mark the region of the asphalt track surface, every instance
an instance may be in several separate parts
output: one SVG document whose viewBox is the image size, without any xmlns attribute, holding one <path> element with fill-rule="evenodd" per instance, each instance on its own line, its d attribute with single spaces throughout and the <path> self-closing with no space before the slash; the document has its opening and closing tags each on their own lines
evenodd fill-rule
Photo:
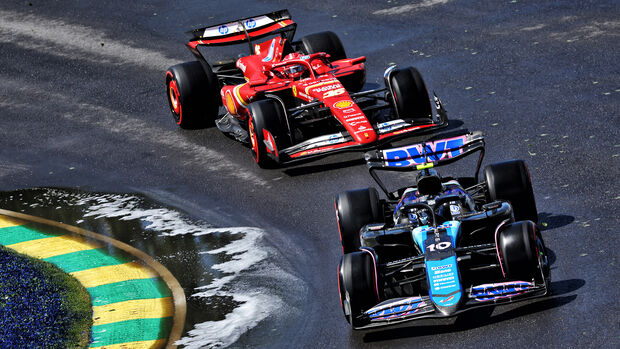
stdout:
<svg viewBox="0 0 620 349">
<path fill-rule="evenodd" d="M 327 4 L 308 1 L 213 2 L 41 1 L 5 1 L 0 3 L 0 190 L 36 187 L 74 187 L 96 191 L 139 192 L 216 223 L 262 227 L 269 233 L 265 241 L 277 249 L 277 264 L 303 281 L 287 301 L 288 307 L 243 335 L 234 346 L 283 347 L 398 347 L 617 347 L 620 328 L 618 299 L 618 208 L 620 97 L 620 3 L 616 1 L 468 1 L 432 0 L 406 2 L 334 1 Z M 523 158 L 529 163 L 547 245 L 552 253 L 552 297 L 490 310 L 475 311 L 449 320 L 416 322 L 369 332 L 351 332 L 342 315 L 337 294 L 336 267 L 341 253 L 333 210 L 333 196 L 340 191 L 373 185 L 358 154 L 344 154 L 286 169 L 260 170 L 253 164 L 248 149 L 221 135 L 215 128 L 185 132 L 173 124 L 164 94 L 164 71 L 169 65 L 193 59 L 184 47 L 186 29 L 287 7 L 299 25 L 297 36 L 330 29 L 340 35 L 349 56 L 366 55 L 369 87 L 381 82 L 383 69 L 390 63 L 416 66 L 444 102 L 454 126 L 485 131 L 487 146 L 486 164 L 509 158 Z M 273 284 L 275 289 L 290 286 Z"/>
</svg>

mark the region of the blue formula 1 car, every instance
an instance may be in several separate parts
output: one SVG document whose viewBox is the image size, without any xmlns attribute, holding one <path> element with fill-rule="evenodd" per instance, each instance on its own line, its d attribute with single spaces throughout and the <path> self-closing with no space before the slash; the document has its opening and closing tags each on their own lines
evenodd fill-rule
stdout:
<svg viewBox="0 0 620 349">
<path fill-rule="evenodd" d="M 480 182 L 478 176 L 484 152 L 484 140 L 481 132 L 462 133 L 394 149 L 372 151 L 365 154 L 370 173 L 387 197 L 380 200 L 377 189 L 371 188 L 348 191 L 338 195 L 335 204 L 339 230 L 344 254 L 339 265 L 339 286 L 342 308 L 353 329 L 361 329 L 432 317 L 449 317 L 474 308 L 544 296 L 548 293 L 550 270 L 542 236 L 536 224 L 538 216 L 528 168 L 522 160 L 505 161 L 487 166 Z M 473 153 L 479 154 L 474 177 L 453 178 L 440 176 L 436 168 L 453 162 Z M 417 172 L 415 185 L 389 192 L 378 175 L 378 171 Z"/>
</svg>

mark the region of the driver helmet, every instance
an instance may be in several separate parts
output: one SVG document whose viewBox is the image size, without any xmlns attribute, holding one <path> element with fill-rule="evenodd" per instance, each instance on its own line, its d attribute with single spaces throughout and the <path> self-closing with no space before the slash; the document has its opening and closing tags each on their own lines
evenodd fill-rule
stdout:
<svg viewBox="0 0 620 349">
<path fill-rule="evenodd" d="M 284 68 L 284 72 L 287 77 L 292 79 L 296 79 L 301 78 L 304 73 L 308 70 L 307 66 L 306 66 L 302 64 L 292 64 L 294 65 L 289 65 Z"/>
</svg>

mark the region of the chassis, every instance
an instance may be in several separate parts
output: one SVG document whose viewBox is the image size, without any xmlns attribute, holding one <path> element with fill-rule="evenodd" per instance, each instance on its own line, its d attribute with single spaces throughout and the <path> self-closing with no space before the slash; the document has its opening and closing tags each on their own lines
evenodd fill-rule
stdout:
<svg viewBox="0 0 620 349">
<path fill-rule="evenodd" d="M 335 206 L 344 255 L 340 261 L 338 281 L 343 312 L 354 329 L 369 328 L 429 317 L 448 317 L 475 308 L 547 295 L 550 276 L 549 265 L 542 236 L 536 224 L 537 214 L 528 168 L 522 160 L 510 160 L 485 167 L 483 180 L 478 181 L 478 174 L 484 154 L 484 139 L 479 131 L 430 141 L 394 149 L 378 150 L 365 153 L 369 171 L 387 197 L 380 200 L 376 188 L 348 191 L 337 196 Z M 480 153 L 474 177 L 438 177 L 431 169 L 448 164 L 473 153 Z M 420 171 L 416 185 L 389 192 L 376 171 Z"/>
<path fill-rule="evenodd" d="M 424 82 L 419 72 L 413 67 L 404 68 L 390 67 L 384 73 L 384 87 L 361 91 L 365 83 L 365 57 L 348 58 L 338 37 L 333 32 L 322 32 L 306 36 L 297 41 L 293 40 L 297 26 L 286 9 L 258 16 L 250 17 L 190 31 L 191 38 L 187 45 L 197 60 L 170 67 L 166 74 L 167 95 L 171 111 L 178 125 L 185 128 L 201 127 L 213 121 L 222 132 L 242 142 L 250 144 L 254 159 L 261 168 L 344 151 L 368 150 L 398 138 L 430 132 L 448 125 L 447 117 L 439 99 L 434 95 L 435 114 Z M 210 65 L 198 48 L 230 45 L 248 42 L 250 53 Z M 303 70 L 303 75 L 292 73 L 294 69 Z"/>
</svg>

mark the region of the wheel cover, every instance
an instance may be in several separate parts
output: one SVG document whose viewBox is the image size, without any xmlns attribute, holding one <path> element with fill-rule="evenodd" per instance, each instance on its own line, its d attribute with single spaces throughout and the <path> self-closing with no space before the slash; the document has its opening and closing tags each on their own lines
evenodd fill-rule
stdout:
<svg viewBox="0 0 620 349">
<path fill-rule="evenodd" d="M 181 104 L 179 98 L 180 95 L 176 81 L 172 78 L 169 83 L 169 100 L 171 109 L 178 123 L 180 124 L 182 119 L 182 111 Z"/>
<path fill-rule="evenodd" d="M 250 116 L 248 124 L 248 129 L 250 137 L 251 144 L 252 150 L 252 156 L 258 164 L 259 160 L 259 155 L 258 142 L 253 123 L 253 118 Z"/>
</svg>

